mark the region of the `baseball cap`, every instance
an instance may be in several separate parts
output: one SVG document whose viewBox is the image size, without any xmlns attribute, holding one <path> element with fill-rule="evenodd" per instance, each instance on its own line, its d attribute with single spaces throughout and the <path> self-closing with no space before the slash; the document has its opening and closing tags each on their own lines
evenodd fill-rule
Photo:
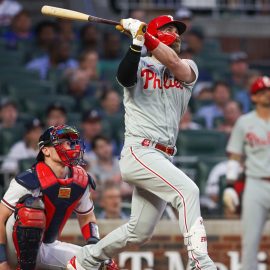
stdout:
<svg viewBox="0 0 270 270">
<path fill-rule="evenodd" d="M 47 107 L 46 111 L 46 115 L 50 114 L 50 112 L 54 110 L 58 110 L 62 112 L 62 113 L 66 115 L 67 113 L 66 109 L 61 103 L 57 102 L 51 104 Z"/>
<path fill-rule="evenodd" d="M 194 87 L 193 94 L 196 98 L 202 91 L 206 90 L 208 90 L 212 91 L 212 86 L 213 86 L 212 82 L 206 81 L 201 81 L 203 82 L 198 82 Z"/>
<path fill-rule="evenodd" d="M 34 118 L 30 120 L 25 123 L 25 133 L 26 133 L 34 129 L 39 127 L 42 128 L 43 128 L 43 126 L 41 122 L 38 118 Z"/>
<path fill-rule="evenodd" d="M 82 117 L 82 122 L 93 122 L 100 121 L 102 119 L 101 115 L 98 110 L 91 109 L 93 110 L 90 110 L 84 113 Z"/>
<path fill-rule="evenodd" d="M 234 52 L 230 54 L 230 58 L 229 56 L 231 62 L 234 63 L 232 62 L 245 61 L 248 59 L 247 53 L 246 53 L 242 51 L 237 51 L 239 52 Z"/>
<path fill-rule="evenodd" d="M 41 150 L 44 146 L 47 146 L 51 144 L 51 132 L 54 127 L 49 127 L 49 128 L 45 130 L 41 136 L 40 136 L 38 144 L 39 148 L 39 150 L 40 150 L 36 158 L 37 161 L 44 161 L 44 156 Z"/>
<path fill-rule="evenodd" d="M 183 7 L 179 8 L 176 12 L 174 17 L 176 18 L 174 19 L 181 20 L 192 19 L 193 14 L 192 11 L 185 7 Z"/>
<path fill-rule="evenodd" d="M 0 105 L 0 109 L 1 109 L 8 106 L 14 106 L 12 107 L 17 108 L 17 103 L 13 100 L 9 98 L 3 98 L 2 100 L 1 98 Z"/>
</svg>

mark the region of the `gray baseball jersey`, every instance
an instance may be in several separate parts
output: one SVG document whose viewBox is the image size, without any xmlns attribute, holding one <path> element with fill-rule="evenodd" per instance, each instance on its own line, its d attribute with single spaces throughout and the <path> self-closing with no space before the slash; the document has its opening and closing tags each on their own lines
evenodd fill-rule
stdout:
<svg viewBox="0 0 270 270">
<path fill-rule="evenodd" d="M 142 146 L 142 138 L 168 145 L 175 145 L 179 128 L 179 122 L 187 107 L 188 102 L 191 96 L 193 86 L 196 81 L 198 74 L 197 65 L 191 60 L 182 60 L 187 62 L 196 75 L 195 81 L 190 84 L 178 81 L 168 69 L 153 57 L 145 57 L 140 59 L 137 74 L 137 83 L 132 87 L 124 88 L 125 122 L 126 129 L 125 136 L 125 144 L 121 153 L 120 168 L 123 180 L 135 186 L 132 198 L 131 215 L 129 222 L 115 230 L 102 239 L 95 245 L 83 247 L 81 252 L 77 255 L 78 262 L 85 268 L 94 269 L 100 259 L 105 259 L 120 251 L 127 245 L 134 243 L 142 243 L 151 237 L 155 226 L 161 217 L 168 202 L 179 211 L 179 228 L 186 238 L 196 233 L 196 239 L 200 239 L 199 243 L 194 239 L 186 240 L 186 245 L 193 240 L 195 246 L 202 247 L 188 251 L 193 269 L 217 270 L 216 266 L 207 254 L 206 237 L 202 219 L 200 215 L 199 192 L 198 188 L 193 181 L 178 168 L 174 166 L 168 155 L 151 147 Z"/>
<path fill-rule="evenodd" d="M 270 122 L 265 121 L 261 118 L 258 117 L 256 112 L 253 111 L 240 117 L 234 127 L 227 147 L 227 151 L 233 153 L 245 155 L 246 176 L 256 178 L 269 177 L 270 175 Z"/>
<path fill-rule="evenodd" d="M 125 122 L 126 129 L 125 136 L 128 137 L 140 137 L 145 138 L 168 145 L 175 145 L 177 137 L 179 124 L 179 120 L 186 110 L 188 102 L 191 96 L 192 90 L 198 76 L 198 70 L 194 61 L 185 59 L 196 75 L 195 81 L 189 84 L 176 80 L 173 74 L 162 64 L 156 59 L 152 57 L 143 57 L 140 61 L 137 76 L 137 82 L 135 86 L 128 88 L 124 88 Z"/>
</svg>

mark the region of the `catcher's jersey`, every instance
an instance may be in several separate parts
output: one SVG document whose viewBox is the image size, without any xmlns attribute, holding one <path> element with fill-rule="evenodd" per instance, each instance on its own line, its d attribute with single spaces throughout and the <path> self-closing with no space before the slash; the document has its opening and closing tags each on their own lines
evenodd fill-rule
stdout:
<svg viewBox="0 0 270 270">
<path fill-rule="evenodd" d="M 198 76 L 198 70 L 196 64 L 191 60 L 184 59 L 194 71 L 196 78 L 193 82 L 189 84 L 176 80 L 171 72 L 166 67 L 153 57 L 142 57 L 140 60 L 137 75 L 137 81 L 136 85 L 124 89 L 125 121 L 125 137 L 138 137 L 147 138 L 154 141 L 169 145 L 175 145 L 176 139 L 178 134 L 179 122 L 187 107 L 188 102 L 191 96 L 192 90 Z"/>
<path fill-rule="evenodd" d="M 30 194 L 34 197 L 42 197 L 42 193 L 40 189 L 41 188 L 39 188 L 32 190 L 27 189 L 21 185 L 14 179 L 12 179 L 10 183 L 9 187 L 4 196 L 0 203 L 2 203 L 11 210 L 14 211 L 17 203 L 19 199 L 25 195 Z M 83 195 L 80 199 L 77 205 L 74 210 L 76 213 L 81 214 L 85 214 L 89 212 L 94 208 L 93 203 L 91 199 L 89 199 L 90 197 L 90 192 L 89 187 L 87 187 Z"/>
<path fill-rule="evenodd" d="M 257 116 L 256 110 L 251 112 L 240 117 L 236 123 L 233 129 L 229 142 L 227 146 L 227 152 L 245 155 L 246 159 L 245 158 L 246 175 L 249 177 L 259 178 L 264 177 L 269 177 L 270 175 L 270 122 L 264 120 Z"/>
</svg>

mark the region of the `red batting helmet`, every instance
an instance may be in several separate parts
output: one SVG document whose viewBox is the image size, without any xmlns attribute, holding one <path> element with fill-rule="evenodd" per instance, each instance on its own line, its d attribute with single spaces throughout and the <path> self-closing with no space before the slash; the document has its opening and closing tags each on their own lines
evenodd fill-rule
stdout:
<svg viewBox="0 0 270 270">
<path fill-rule="evenodd" d="M 158 17 L 157 17 L 150 21 L 147 28 L 147 32 L 152 35 L 156 37 L 163 43 L 167 45 L 169 45 L 173 43 L 176 39 L 176 35 L 173 33 L 166 33 L 159 30 L 162 26 L 164 26 L 168 24 L 172 24 L 175 25 L 178 30 L 178 34 L 180 35 L 185 32 L 186 28 L 186 25 L 182 22 L 173 19 L 173 17 L 169 15 L 163 15 Z"/>
<path fill-rule="evenodd" d="M 270 89 L 270 78 L 268 76 L 265 76 L 257 78 L 253 84 L 252 85 L 250 91 L 251 95 L 255 94 L 260 91 L 266 89 Z"/>
</svg>

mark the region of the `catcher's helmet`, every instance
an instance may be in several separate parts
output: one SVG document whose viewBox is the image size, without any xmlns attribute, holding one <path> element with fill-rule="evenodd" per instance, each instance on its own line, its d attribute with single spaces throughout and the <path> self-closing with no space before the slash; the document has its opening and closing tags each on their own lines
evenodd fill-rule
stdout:
<svg viewBox="0 0 270 270">
<path fill-rule="evenodd" d="M 53 146 L 62 162 L 67 166 L 71 166 L 81 164 L 83 164 L 83 159 L 84 147 L 81 141 L 79 132 L 77 129 L 67 125 L 61 125 L 59 126 L 51 126 L 40 136 L 38 145 L 40 150 L 37 157 L 37 161 L 44 161 L 44 155 L 41 149 L 46 146 Z M 68 149 L 64 147 L 63 142 L 66 141 L 70 141 L 70 146 Z"/>
<path fill-rule="evenodd" d="M 180 35 L 185 32 L 186 28 L 186 25 L 182 22 L 173 19 L 173 17 L 169 15 L 164 15 L 157 17 L 150 21 L 147 27 L 147 32 L 152 35 L 156 37 L 163 43 L 167 45 L 168 45 L 172 44 L 175 40 L 177 36 L 173 33 L 166 33 L 159 30 L 162 26 L 164 26 L 168 24 L 173 24 L 178 30 L 178 34 Z"/>
<path fill-rule="evenodd" d="M 269 89 L 270 89 L 270 78 L 267 76 L 264 76 L 257 78 L 253 84 L 252 85 L 250 90 L 250 94 L 253 95 L 262 90 Z"/>
</svg>

